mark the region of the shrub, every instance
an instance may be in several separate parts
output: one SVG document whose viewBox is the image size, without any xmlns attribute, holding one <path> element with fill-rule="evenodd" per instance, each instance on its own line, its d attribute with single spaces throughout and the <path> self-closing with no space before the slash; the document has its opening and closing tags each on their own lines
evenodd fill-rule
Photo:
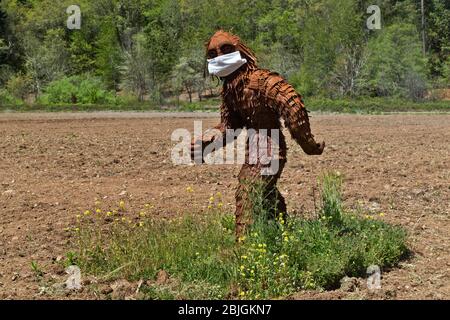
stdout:
<svg viewBox="0 0 450 320">
<path fill-rule="evenodd" d="M 427 91 L 427 85 L 424 78 L 421 75 L 416 72 L 408 72 L 405 77 L 404 84 L 406 92 L 406 97 L 412 100 L 413 101 L 420 101 L 424 99 Z"/>
<path fill-rule="evenodd" d="M 450 85 L 450 57 L 448 57 L 443 64 L 442 79 L 440 79 L 441 84 L 445 87 L 449 87 Z"/>
<path fill-rule="evenodd" d="M 6 83 L 14 74 L 13 68 L 12 67 L 8 65 L 0 64 L 0 86 L 3 87 Z M 0 55 L 1 57 L 1 53 L 0 51 Z"/>
<path fill-rule="evenodd" d="M 340 226 L 342 223 L 342 213 L 343 211 L 341 195 L 341 188 L 342 180 L 340 174 L 332 173 L 323 176 L 322 180 L 322 184 L 323 182 L 321 201 L 322 199 L 322 205 L 320 213 L 320 217 L 324 219 L 328 222 L 335 226 Z"/>
<path fill-rule="evenodd" d="M 262 219 L 256 219 L 248 235 L 241 240 L 242 246 L 240 253 L 238 285 L 241 297 L 255 299 L 284 296 L 302 289 L 336 289 L 344 276 L 362 276 L 370 265 L 385 267 L 394 265 L 406 254 L 405 233 L 401 228 L 391 226 L 372 216 L 365 216 L 343 211 L 340 188 L 342 181 L 338 174 L 331 173 L 323 176 L 321 193 L 322 203 L 319 220 L 306 220 L 299 217 L 290 217 L 286 221 L 282 215 L 275 221 L 262 223 Z"/>
<path fill-rule="evenodd" d="M 4 89 L 0 89 L 0 106 L 18 106 L 23 105 L 23 101 L 19 99 L 18 99 L 12 95 L 6 90 Z"/>
<path fill-rule="evenodd" d="M 71 103 L 77 103 L 76 99 L 76 95 L 77 89 L 74 83 L 68 78 L 63 78 L 63 79 L 52 82 L 44 89 L 44 94 L 38 99 L 38 103 L 46 104 Z"/>
<path fill-rule="evenodd" d="M 39 98 L 38 103 L 43 104 L 116 104 L 117 99 L 114 93 L 107 90 L 100 79 L 86 75 L 84 76 L 77 76 L 67 77 L 50 83 L 44 90 L 44 94 Z"/>
<path fill-rule="evenodd" d="M 32 90 L 32 81 L 30 77 L 26 75 L 20 74 L 18 74 L 13 76 L 7 81 L 6 86 L 7 91 L 13 96 L 17 99 L 24 100 L 25 100 L 27 96 Z"/>
<path fill-rule="evenodd" d="M 78 224 L 75 229 L 77 246 L 76 261 L 85 272 L 100 276 L 110 274 L 114 277 L 125 277 L 133 280 L 144 279 L 153 279 L 160 270 L 164 270 L 175 276 L 181 283 L 174 284 L 179 296 L 181 287 L 189 287 L 201 283 L 207 284 L 205 287 L 219 287 L 221 292 L 218 296 L 217 290 L 213 290 L 215 296 L 205 296 L 202 292 L 204 298 L 221 298 L 226 294 L 228 281 L 234 278 L 233 256 L 234 238 L 231 232 L 224 232 L 221 217 L 215 214 L 199 216 L 189 215 L 173 219 L 164 220 L 152 218 L 152 213 L 148 206 L 144 207 L 137 214 L 133 215 L 123 210 L 123 205 L 119 205 L 118 209 L 100 213 L 95 209 L 84 213 L 78 216 Z M 170 288 L 162 289 L 156 288 L 146 288 L 149 294 L 163 294 L 166 298 L 170 296 Z M 105 229 L 105 220 L 108 224 Z"/>
</svg>

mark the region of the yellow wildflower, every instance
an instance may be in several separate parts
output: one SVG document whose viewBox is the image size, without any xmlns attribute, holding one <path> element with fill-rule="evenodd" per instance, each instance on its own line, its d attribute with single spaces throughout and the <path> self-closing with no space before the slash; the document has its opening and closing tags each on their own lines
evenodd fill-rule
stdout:
<svg viewBox="0 0 450 320">
<path fill-rule="evenodd" d="M 238 242 L 242 242 L 246 240 L 246 237 L 244 236 L 242 236 L 238 238 Z"/>
</svg>

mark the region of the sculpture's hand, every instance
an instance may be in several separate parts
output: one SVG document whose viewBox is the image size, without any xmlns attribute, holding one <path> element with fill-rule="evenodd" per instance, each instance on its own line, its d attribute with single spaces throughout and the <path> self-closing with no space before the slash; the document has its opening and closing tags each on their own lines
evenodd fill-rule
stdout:
<svg viewBox="0 0 450 320">
<path fill-rule="evenodd" d="M 204 151 L 207 146 L 213 142 L 214 142 L 214 138 L 212 135 L 211 137 L 195 138 L 192 139 L 190 148 L 191 152 L 191 159 L 197 163 L 197 164 L 201 164 L 205 162 L 204 157 Z M 200 161 L 201 158 L 201 163 Z"/>
<path fill-rule="evenodd" d="M 320 142 L 322 143 L 317 143 L 317 153 L 314 154 L 316 155 L 320 155 L 322 154 L 325 147 L 325 141 Z"/>
<path fill-rule="evenodd" d="M 200 139 L 193 138 L 191 141 L 190 149 L 191 151 L 191 158 L 194 162 L 196 159 L 196 155 L 201 153 L 202 164 L 204 162 L 203 157 L 203 141 Z"/>
<path fill-rule="evenodd" d="M 303 149 L 306 154 L 311 155 L 320 155 L 322 154 L 325 147 L 325 142 L 317 143 L 313 141 L 313 142 L 309 144 L 306 146 L 302 146 Z"/>
</svg>

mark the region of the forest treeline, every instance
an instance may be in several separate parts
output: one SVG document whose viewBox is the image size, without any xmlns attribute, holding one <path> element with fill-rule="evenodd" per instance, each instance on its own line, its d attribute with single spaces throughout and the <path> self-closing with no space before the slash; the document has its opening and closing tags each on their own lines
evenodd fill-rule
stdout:
<svg viewBox="0 0 450 320">
<path fill-rule="evenodd" d="M 338 0 L 96 0 L 61 0 L 1 0 L 0 5 L 0 104 L 38 103 L 43 104 L 113 104 L 147 100 L 160 103 L 183 94 L 190 98 L 212 95 L 219 82 L 205 75 L 205 43 L 218 27 L 236 33 L 256 52 L 260 66 L 282 73 L 303 95 L 328 98 L 355 97 L 393 97 L 417 100 L 430 99 L 430 89 L 450 87 L 450 0 L 425 0 L 422 12 L 420 0 Z M 66 25 L 67 17 L 66 8 L 75 3 L 81 8 L 81 30 L 69 30 Z M 369 30 L 365 24 L 370 15 L 366 9 L 373 3 L 381 8 L 381 30 Z"/>
</svg>

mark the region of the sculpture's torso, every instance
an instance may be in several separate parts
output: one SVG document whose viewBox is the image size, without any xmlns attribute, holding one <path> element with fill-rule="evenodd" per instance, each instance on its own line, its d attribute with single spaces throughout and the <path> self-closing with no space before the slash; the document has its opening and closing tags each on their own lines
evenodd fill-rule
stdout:
<svg viewBox="0 0 450 320">
<path fill-rule="evenodd" d="M 231 79 L 227 79 L 224 83 L 222 94 L 224 107 L 231 112 L 236 124 L 241 128 L 260 130 L 263 129 L 267 130 L 267 133 L 270 137 L 270 129 L 279 129 L 279 154 L 280 158 L 285 159 L 287 149 L 284 135 L 282 134 L 281 127 L 280 116 L 272 106 L 270 101 L 258 90 L 258 80 L 264 72 L 270 73 L 265 70 L 254 69 L 256 70 L 245 70 L 234 75 Z"/>
</svg>

